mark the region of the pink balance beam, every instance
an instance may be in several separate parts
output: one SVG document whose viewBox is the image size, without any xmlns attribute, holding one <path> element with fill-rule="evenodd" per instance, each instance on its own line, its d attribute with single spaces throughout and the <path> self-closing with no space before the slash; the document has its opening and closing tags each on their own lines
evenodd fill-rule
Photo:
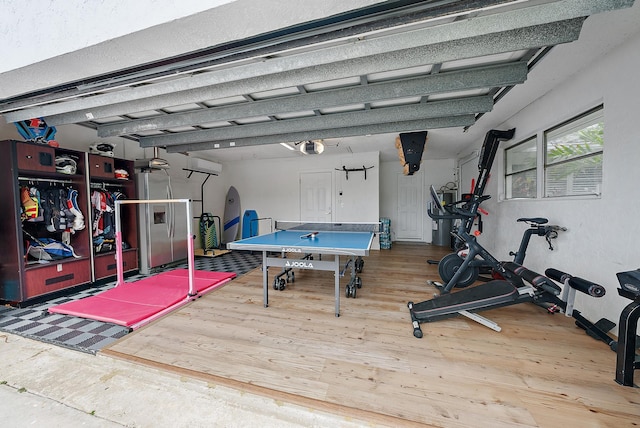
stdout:
<svg viewBox="0 0 640 428">
<path fill-rule="evenodd" d="M 79 300 L 62 304 L 49 309 L 50 313 L 66 314 L 120 325 L 135 329 L 140 327 L 229 282 L 235 277 L 235 273 L 224 272 L 194 271 L 194 288 L 197 293 L 193 296 L 189 296 L 188 291 L 189 272 L 186 268 L 166 272 L 136 281 L 122 284 L 97 295 Z"/>
</svg>

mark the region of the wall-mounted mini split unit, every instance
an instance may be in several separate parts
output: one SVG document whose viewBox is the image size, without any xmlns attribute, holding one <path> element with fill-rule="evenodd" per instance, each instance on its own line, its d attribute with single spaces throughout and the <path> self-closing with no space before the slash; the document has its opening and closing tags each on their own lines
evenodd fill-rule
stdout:
<svg viewBox="0 0 640 428">
<path fill-rule="evenodd" d="M 188 162 L 189 166 L 188 168 L 195 171 L 215 174 L 219 174 L 222 170 L 222 165 L 218 163 L 198 158 L 192 158 L 190 157 Z"/>
</svg>

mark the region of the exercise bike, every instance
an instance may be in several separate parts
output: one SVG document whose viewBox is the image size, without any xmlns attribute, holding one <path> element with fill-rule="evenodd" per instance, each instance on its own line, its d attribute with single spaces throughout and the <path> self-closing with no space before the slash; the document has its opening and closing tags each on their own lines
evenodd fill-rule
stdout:
<svg viewBox="0 0 640 428">
<path fill-rule="evenodd" d="M 449 293 L 454 287 L 463 288 L 468 286 L 480 279 L 490 280 L 495 279 L 505 278 L 506 273 L 501 262 L 494 257 L 483 247 L 477 241 L 476 235 L 470 233 L 468 224 L 477 216 L 479 207 L 481 202 L 490 198 L 490 195 L 483 195 L 469 194 L 465 199 L 443 206 L 433 186 L 431 186 L 431 195 L 433 199 L 433 207 L 438 208 L 439 212 L 435 213 L 431 207 L 428 211 L 428 215 L 434 219 L 450 219 L 457 220 L 459 224 L 457 231 L 454 235 L 458 242 L 464 243 L 466 255 L 461 256 L 462 251 L 451 253 L 443 257 L 438 264 L 438 272 L 444 284 L 440 284 L 432 281 L 431 283 L 441 289 L 441 293 Z M 510 252 L 516 264 L 522 265 L 524 261 L 531 236 L 544 236 L 548 243 L 550 250 L 554 250 L 551 240 L 558 236 L 558 231 L 566 231 L 566 228 L 555 225 L 547 225 L 548 219 L 535 217 L 518 219 L 519 222 L 525 222 L 531 226 L 524 232 L 518 252 Z M 479 276 L 482 274 L 490 274 L 489 278 Z"/>
<path fill-rule="evenodd" d="M 442 288 L 442 293 L 447 293 L 462 280 L 470 284 L 475 271 L 471 271 L 471 277 L 469 277 L 468 264 L 479 255 L 500 272 L 499 262 L 477 243 L 474 236 L 470 235 L 474 220 L 478 215 L 480 204 L 491 197 L 484 195 L 484 190 L 489 178 L 489 174 L 500 142 L 510 140 L 515 135 L 515 128 L 506 131 L 494 130 L 487 131 L 479 157 L 478 168 L 479 174 L 471 194 L 464 194 L 462 200 L 443 206 L 433 186 L 429 189 L 433 200 L 433 206 L 428 209 L 428 215 L 435 220 L 445 219 L 459 221 L 457 233 L 452 233 L 458 243 L 465 243 L 469 249 L 469 255 L 456 266 L 458 260 L 452 257 L 447 260 L 439 269 L 451 273 L 451 277 Z M 466 279 L 463 274 L 467 275 Z"/>
<path fill-rule="evenodd" d="M 448 204 L 444 206 L 433 186 L 429 187 L 433 202 L 427 213 L 434 220 L 448 219 L 458 222 L 457 233 L 451 233 L 456 239 L 456 252 L 447 255 L 437 263 L 439 274 L 444 284 L 433 282 L 444 293 L 450 292 L 453 287 L 466 287 L 481 279 L 488 281 L 492 279 L 504 278 L 505 273 L 499 261 L 478 243 L 475 235 L 470 234 L 475 219 L 479 218 L 480 204 L 491 197 L 483 193 L 489 180 L 490 172 L 500 142 L 512 139 L 516 129 L 511 129 L 507 131 L 491 130 L 486 134 L 479 157 L 478 168 L 479 174 L 476 182 L 472 189 L 472 193 L 463 195 L 461 200 Z M 530 225 L 529 229 L 525 230 L 518 251 L 511 254 L 517 264 L 523 264 L 531 235 L 544 236 L 553 251 L 551 240 L 556 238 L 559 230 L 567 230 L 563 227 L 554 225 L 547 225 L 548 220 L 544 218 L 533 217 L 517 219 Z M 459 254 L 463 251 L 468 251 L 467 255 L 463 257 Z M 481 273 L 489 276 L 480 277 Z"/>
<path fill-rule="evenodd" d="M 523 233 L 519 248 L 516 252 L 510 251 L 509 255 L 513 257 L 513 262 L 522 265 L 525 259 L 528 246 L 532 236 L 537 236 L 544 237 L 548 245 L 549 250 L 554 251 L 552 239 L 556 239 L 559 231 L 566 231 L 567 228 L 557 225 L 548 225 L 548 219 L 540 217 L 533 217 L 529 218 L 519 218 L 516 222 L 523 222 L 529 226 Z M 453 286 L 460 288 L 466 287 L 474 283 L 478 280 L 488 281 L 499 278 L 495 273 L 496 265 L 490 260 L 479 258 L 471 259 L 466 268 L 466 269 L 459 277 Z M 438 263 L 438 273 L 443 282 L 448 285 L 454 276 L 461 268 L 464 261 L 468 256 L 468 247 L 466 242 L 460 242 L 465 247 L 458 251 L 445 255 Z M 461 240 L 463 235 L 459 230 L 457 236 Z M 431 197 L 438 197 L 435 194 Z M 438 201 L 434 200 L 434 204 Z"/>
</svg>

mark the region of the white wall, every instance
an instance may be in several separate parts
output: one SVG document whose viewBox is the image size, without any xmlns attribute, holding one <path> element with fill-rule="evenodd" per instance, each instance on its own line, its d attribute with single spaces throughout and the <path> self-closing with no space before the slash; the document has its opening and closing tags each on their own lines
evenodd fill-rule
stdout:
<svg viewBox="0 0 640 428">
<path fill-rule="evenodd" d="M 378 222 L 381 216 L 391 218 L 392 238 L 394 225 L 397 220 L 397 176 L 402 174 L 402 167 L 398 161 L 390 162 L 380 162 L 378 151 L 356 155 L 314 155 L 292 159 L 270 160 L 247 160 L 225 164 L 220 179 L 221 185 L 208 190 L 205 199 L 212 199 L 212 213 L 219 215 L 224 211 L 224 201 L 227 188 L 232 185 L 238 189 L 241 201 L 241 210 L 254 209 L 261 218 L 270 218 L 274 221 L 279 220 L 298 220 L 300 216 L 299 196 L 300 188 L 299 176 L 301 172 L 316 172 L 331 171 L 333 175 L 333 193 L 334 221 Z M 421 181 L 425 202 L 421 213 L 424 226 L 423 236 L 419 238 L 420 242 L 430 243 L 432 239 L 432 223 L 426 212 L 426 201 L 430 200 L 428 186 L 432 184 L 437 188 L 456 180 L 455 159 L 446 160 L 424 160 L 414 179 Z M 350 172 L 347 181 L 345 172 L 340 171 L 343 166 L 347 168 L 374 167 L 367 170 L 366 181 L 362 171 Z M 270 221 L 261 221 L 260 226 L 260 233 L 269 232 Z M 340 199 L 340 192 L 344 193 Z"/>
<path fill-rule="evenodd" d="M 429 190 L 429 186 L 432 185 L 437 189 L 449 182 L 457 182 L 457 177 L 455 165 L 455 160 L 450 159 L 444 160 L 424 160 L 421 164 L 420 170 L 414 174 L 415 179 L 421 181 L 423 197 L 422 200 L 423 207 L 422 211 L 423 231 L 423 235 L 417 239 L 421 242 L 431 243 L 432 239 L 432 221 L 427 214 L 427 204 L 430 200 Z M 399 161 L 392 162 L 383 162 L 381 166 L 380 193 L 380 216 L 390 218 L 391 220 L 391 236 L 393 241 L 395 241 L 394 225 L 398 222 L 398 176 L 402 174 L 403 168 Z M 424 151 L 428 151 L 427 147 Z"/>
<path fill-rule="evenodd" d="M 231 184 L 239 191 L 242 211 L 249 209 L 256 210 L 260 218 L 268 217 L 274 221 L 283 220 L 300 220 L 300 207 L 299 203 L 300 185 L 299 176 L 301 172 L 332 172 L 333 213 L 335 221 L 359 221 L 366 222 L 379 220 L 380 203 L 378 194 L 380 171 L 379 152 L 373 152 L 355 155 L 310 155 L 297 158 L 273 160 L 247 160 L 224 164 L 221 179 L 226 190 Z M 214 212 L 223 213 L 225 193 L 216 195 L 214 191 L 208 191 L 207 197 L 216 198 Z M 367 171 L 366 181 L 363 172 L 350 172 L 347 181 L 344 171 L 337 171 L 343 167 L 350 168 L 374 167 Z M 260 222 L 260 233 L 269 232 L 269 221 Z M 344 192 L 342 198 L 338 197 L 340 191 Z"/>
<path fill-rule="evenodd" d="M 598 283 L 606 287 L 607 293 L 603 298 L 597 299 L 582 295 L 578 296 L 576 306 L 592 322 L 605 317 L 617 323 L 621 311 L 630 301 L 618 296 L 616 273 L 640 268 L 640 259 L 636 245 L 638 233 L 636 214 L 640 205 L 638 185 L 640 181 L 640 145 L 638 141 L 638 100 L 640 96 L 637 73 L 640 68 L 640 32 L 604 57 L 599 58 L 564 82 L 559 82 L 555 88 L 504 122 L 498 129 L 517 128 L 513 144 L 604 102 L 605 138 L 602 197 L 592 197 L 501 201 L 503 193 L 503 151 L 498 151 L 492 172 L 494 178 L 490 182 L 485 193 L 495 196 L 484 205 L 491 215 L 484 218 L 485 232 L 478 240 L 499 259 L 507 260 L 509 250 L 516 250 L 525 225 L 515 222 L 518 217 L 537 216 L 549 218 L 551 224 L 561 224 L 569 229 L 555 241 L 556 249 L 550 252 L 542 238 L 532 237 L 525 263 L 527 267 L 541 273 L 547 268 L 553 267 Z M 548 73 L 553 71 L 540 68 L 533 72 Z"/>
</svg>

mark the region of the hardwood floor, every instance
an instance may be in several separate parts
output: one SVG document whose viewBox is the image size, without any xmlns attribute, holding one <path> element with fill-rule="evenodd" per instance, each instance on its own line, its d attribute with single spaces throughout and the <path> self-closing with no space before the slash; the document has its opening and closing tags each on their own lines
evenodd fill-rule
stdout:
<svg viewBox="0 0 640 428">
<path fill-rule="evenodd" d="M 370 424 L 393 426 L 430 425 L 444 427 L 619 427 L 640 425 L 640 390 L 615 384 L 615 354 L 602 343 L 589 337 L 562 314 L 549 315 L 540 307 L 528 303 L 482 312 L 502 327 L 500 334 L 462 317 L 422 325 L 424 338 L 414 339 L 406 302 L 430 299 L 436 290 L 426 284 L 427 279 L 438 279 L 437 266 L 427 264 L 426 259 L 439 259 L 447 249 L 428 245 L 394 244 L 391 250 L 374 251 L 365 260 L 361 289 L 357 290 L 357 299 L 341 297 L 341 317 L 334 317 L 333 273 L 320 271 L 296 270 L 296 280 L 283 291 L 269 290 L 270 306 L 262 307 L 262 273 L 258 268 L 158 321 L 123 338 L 102 353 L 208 380 L 212 385 L 222 384 L 358 419 Z M 278 269 L 270 268 L 270 285 Z"/>
</svg>

